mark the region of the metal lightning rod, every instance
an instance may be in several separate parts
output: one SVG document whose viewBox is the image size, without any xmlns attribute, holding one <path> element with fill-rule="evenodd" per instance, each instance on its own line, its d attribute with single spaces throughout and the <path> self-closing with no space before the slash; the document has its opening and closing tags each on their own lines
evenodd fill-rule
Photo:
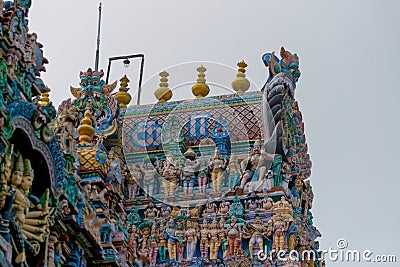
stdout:
<svg viewBox="0 0 400 267">
<path fill-rule="evenodd" d="M 95 61 L 95 70 L 98 71 L 99 60 L 99 56 L 100 40 L 100 34 L 101 20 L 101 16 L 102 4 L 100 1 L 99 6 L 99 10 L 98 25 L 97 42 L 96 56 Z"/>
</svg>

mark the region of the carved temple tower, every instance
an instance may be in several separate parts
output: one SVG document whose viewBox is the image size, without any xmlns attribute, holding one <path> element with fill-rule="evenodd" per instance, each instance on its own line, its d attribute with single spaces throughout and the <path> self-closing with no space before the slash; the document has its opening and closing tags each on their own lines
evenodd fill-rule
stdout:
<svg viewBox="0 0 400 267">
<path fill-rule="evenodd" d="M 26 19 L 31 1 L 17 1 L 0 4 L 1 20 L 0 44 L 0 103 L 2 107 L 0 115 L 0 266 L 69 266 L 73 267 L 100 266 L 294 266 L 302 267 L 325 266 L 318 258 L 318 239 L 321 235 L 313 225 L 312 205 L 313 193 L 309 179 L 311 175 L 311 164 L 304 132 L 304 122 L 295 97 L 296 84 L 300 76 L 298 56 L 281 48 L 279 58 L 273 53 L 263 54 L 262 59 L 268 70 L 268 78 L 264 87 L 249 91 L 250 83 L 246 77 L 245 61 L 238 62 L 238 71 L 231 84 L 232 94 L 215 96 L 206 78 L 207 66 L 200 65 L 197 69 L 198 75 L 191 88 L 195 98 L 173 102 L 167 71 L 160 72 L 160 83 L 154 94 L 158 102 L 151 105 L 129 105 L 132 98 L 128 90 L 129 77 L 122 75 L 120 80 L 107 85 L 103 79 L 103 71 L 90 68 L 79 73 L 80 86 L 70 88 L 73 98 L 65 100 L 57 109 L 51 103 L 50 90 L 39 77 L 47 62 L 36 34 L 27 32 Z"/>
</svg>

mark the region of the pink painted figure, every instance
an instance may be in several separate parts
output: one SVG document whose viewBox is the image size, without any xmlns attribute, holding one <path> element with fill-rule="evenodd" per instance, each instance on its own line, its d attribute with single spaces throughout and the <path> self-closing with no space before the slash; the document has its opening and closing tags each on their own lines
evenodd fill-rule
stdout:
<svg viewBox="0 0 400 267">
<path fill-rule="evenodd" d="M 156 224 L 154 223 L 152 227 L 151 234 L 149 237 L 149 245 L 150 249 L 149 258 L 150 265 L 155 266 L 157 261 L 157 257 L 159 248 L 159 237 Z"/>
<path fill-rule="evenodd" d="M 200 237 L 200 247 L 201 257 L 204 259 L 208 259 L 209 238 L 209 229 L 207 221 L 207 219 L 204 219 L 199 233 Z"/>
<path fill-rule="evenodd" d="M 186 260 L 188 261 L 192 261 L 194 253 L 196 248 L 197 242 L 197 229 L 195 228 L 193 223 L 189 220 L 188 220 L 186 224 L 185 238 L 186 246 Z"/>
</svg>

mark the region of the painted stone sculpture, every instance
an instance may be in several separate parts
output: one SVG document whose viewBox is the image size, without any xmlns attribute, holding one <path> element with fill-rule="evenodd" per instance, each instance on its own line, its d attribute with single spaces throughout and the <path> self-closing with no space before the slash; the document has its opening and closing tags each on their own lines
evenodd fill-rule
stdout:
<svg viewBox="0 0 400 267">
<path fill-rule="evenodd" d="M 223 175 L 223 173 L 226 167 L 226 162 L 222 157 L 218 148 L 216 148 L 214 154 L 212 161 L 210 162 L 209 166 L 211 170 L 211 175 L 213 190 L 216 194 L 221 192 L 221 187 Z"/>
<path fill-rule="evenodd" d="M 89 68 L 79 74 L 80 88 L 70 87 L 73 99 L 64 100 L 56 111 L 50 99 L 50 91 L 40 77 L 47 63 L 37 33 L 29 33 L 27 15 L 32 4 L 29 0 L 0 1 L 0 91 L 0 102 L 3 108 L 0 117 L 0 265 L 33 267 L 40 266 L 58 267 L 115 266 L 167 267 L 172 266 L 274 266 L 275 262 L 268 259 L 262 262 L 257 257 L 258 251 L 283 250 L 286 257 L 290 249 L 298 252 L 318 250 L 320 233 L 313 223 L 312 205 L 314 198 L 313 188 L 308 179 L 311 174 L 311 163 L 304 131 L 303 117 L 295 97 L 296 84 L 300 76 L 298 56 L 281 48 L 280 59 L 273 53 L 267 53 L 262 58 L 268 69 L 269 77 L 261 92 L 247 92 L 250 84 L 245 77 L 246 62 L 240 61 L 238 73 L 232 85 L 237 94 L 204 97 L 213 89 L 206 82 L 204 65 L 200 67 L 199 79 L 192 89 L 197 98 L 186 102 L 164 99 L 155 105 L 127 106 L 132 98 L 128 91 L 128 76 L 121 77 L 119 92 L 112 93 L 118 83 L 106 84 L 101 70 Z M 299 261 L 289 262 L 285 266 L 324 266 L 324 261 L 306 258 Z M 160 88 L 169 90 L 164 76 Z M 177 106 L 181 112 L 170 114 Z"/>
</svg>

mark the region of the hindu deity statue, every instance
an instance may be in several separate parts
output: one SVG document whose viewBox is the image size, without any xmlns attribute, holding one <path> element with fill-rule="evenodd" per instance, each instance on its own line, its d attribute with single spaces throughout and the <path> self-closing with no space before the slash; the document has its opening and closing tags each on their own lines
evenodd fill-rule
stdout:
<svg viewBox="0 0 400 267">
<path fill-rule="evenodd" d="M 183 181 L 183 193 L 186 194 L 193 194 L 193 189 L 196 182 L 196 173 L 198 169 L 199 165 L 199 164 L 196 160 L 196 155 L 193 149 L 189 148 L 184 154 L 185 160 L 184 166 L 182 171 Z"/>
<path fill-rule="evenodd" d="M 140 243 L 139 246 L 138 252 L 139 256 L 140 261 L 141 259 L 142 265 L 146 266 L 147 263 L 149 263 L 149 257 L 150 251 L 149 240 L 145 238 L 143 238 Z"/>
<path fill-rule="evenodd" d="M 259 216 L 256 216 L 254 220 L 253 224 L 247 223 L 245 228 L 244 226 L 243 231 L 243 236 L 246 238 L 250 238 L 249 243 L 249 247 L 250 257 L 253 258 L 255 254 L 254 247 L 257 243 L 258 245 L 258 250 L 256 251 L 263 250 L 264 244 L 264 238 L 267 234 L 268 229 L 264 225 L 263 221 L 262 220 Z"/>
<path fill-rule="evenodd" d="M 241 245 L 242 235 L 242 230 L 239 222 L 235 214 L 232 214 L 226 226 L 226 230 L 228 242 L 228 252 L 230 256 L 236 255 L 237 252 Z"/>
<path fill-rule="evenodd" d="M 198 238 L 197 233 L 197 229 L 192 221 L 188 220 L 186 224 L 185 238 L 186 244 L 186 260 L 190 262 L 193 258 L 197 243 Z"/>
<path fill-rule="evenodd" d="M 199 171 L 197 177 L 198 187 L 200 195 L 201 194 L 205 194 L 206 193 L 207 183 L 208 185 L 209 172 L 207 159 L 205 157 L 201 156 L 199 160 Z"/>
<path fill-rule="evenodd" d="M 129 232 L 128 246 L 128 250 L 130 254 L 130 260 L 132 261 L 137 258 L 138 258 L 138 244 L 140 237 L 137 227 L 134 225 L 132 225 Z"/>
<path fill-rule="evenodd" d="M 274 203 L 272 198 L 266 196 L 262 199 L 261 200 L 261 205 L 260 210 L 264 211 L 268 211 L 272 210 L 273 204 Z"/>
<path fill-rule="evenodd" d="M 274 157 L 273 162 L 271 167 L 273 171 L 274 177 L 274 187 L 281 186 L 282 180 L 282 155 L 279 154 L 275 154 Z"/>
<path fill-rule="evenodd" d="M 161 139 L 163 147 L 166 151 L 171 152 L 175 158 L 182 154 L 181 153 L 181 149 L 185 148 L 184 147 L 184 137 L 182 129 L 182 121 L 181 121 L 179 116 L 174 115 L 170 115 L 164 124 L 164 131 L 162 131 Z"/>
<path fill-rule="evenodd" d="M 213 188 L 213 192 L 218 193 L 222 192 L 221 191 L 221 187 L 223 175 L 226 165 L 226 160 L 222 159 L 222 157 L 218 148 L 216 148 L 214 154 L 213 159 L 210 163 L 209 166 L 212 172 L 211 173 L 212 182 Z"/>
<path fill-rule="evenodd" d="M 207 216 L 207 215 L 211 216 L 215 216 L 217 214 L 218 208 L 217 204 L 212 201 L 212 199 L 209 199 L 206 204 L 203 212 L 203 216 Z"/>
<path fill-rule="evenodd" d="M 225 261 L 228 257 L 228 242 L 227 235 L 225 229 L 225 221 L 224 217 L 221 217 L 219 223 L 219 232 L 218 237 L 219 235 L 220 244 L 223 256 L 223 258 Z"/>
<path fill-rule="evenodd" d="M 216 217 L 213 220 L 213 221 L 209 227 L 209 237 L 210 251 L 210 255 L 209 259 L 212 260 L 216 260 L 217 258 L 218 253 L 220 245 L 219 232 L 219 225 L 218 225 Z"/>
<path fill-rule="evenodd" d="M 176 261 L 176 244 L 178 240 L 178 239 L 175 234 L 175 224 L 173 220 L 169 221 L 167 228 L 164 229 L 164 238 L 168 240 L 167 243 L 167 248 L 169 256 L 169 259 L 172 261 Z"/>
<path fill-rule="evenodd" d="M 252 211 L 254 212 L 258 210 L 259 208 L 259 201 L 256 197 L 253 191 L 250 196 L 248 200 L 245 201 L 247 211 Z"/>
<path fill-rule="evenodd" d="M 144 212 L 145 219 L 147 220 L 154 221 L 159 215 L 159 211 L 153 202 L 150 202 L 148 205 L 148 206 Z"/>
<path fill-rule="evenodd" d="M 294 250 L 298 243 L 300 238 L 300 236 L 298 232 L 301 224 L 301 220 L 299 216 L 298 215 L 295 219 L 294 217 L 294 222 L 291 224 L 290 225 L 287 232 L 288 239 L 287 244 L 288 242 L 288 250 Z M 272 231 L 272 226 L 271 229 Z M 271 222 L 272 224 L 272 221 Z"/>
<path fill-rule="evenodd" d="M 107 191 L 106 187 L 101 190 L 100 191 L 98 185 L 93 184 L 92 186 L 91 184 L 90 195 L 90 200 L 102 200 L 103 202 L 107 201 L 105 199 L 105 194 Z"/>
<path fill-rule="evenodd" d="M 272 189 L 274 186 L 274 174 L 272 170 L 268 170 L 266 178 L 267 188 L 268 191 Z"/>
<path fill-rule="evenodd" d="M 44 196 L 44 204 L 36 197 L 29 192 L 31 188 L 34 176 L 29 158 L 24 160 L 20 155 L 16 160 L 10 182 L 15 197 L 12 208 L 15 213 L 15 223 L 13 218 L 12 220 L 11 227 L 14 243 L 15 241 L 17 253 L 19 253 L 15 259 L 15 262 L 19 264 L 25 262 L 25 252 L 28 252 L 32 256 L 36 256 L 40 249 L 39 244 L 37 244 L 45 241 L 49 233 L 49 220 L 48 216 L 50 211 L 48 203 L 49 199 L 49 189 L 46 190 Z"/>
<path fill-rule="evenodd" d="M 25 198 L 24 194 L 20 188 L 22 181 L 24 164 L 22 156 L 18 156 L 15 160 L 14 168 L 11 177 L 10 181 L 10 185 L 12 189 L 14 192 L 14 198 L 13 209 L 15 212 L 15 219 L 18 224 L 22 226 L 25 220 L 26 207 Z"/>
<path fill-rule="evenodd" d="M 222 198 L 218 208 L 218 215 L 225 216 L 229 213 L 230 203 L 224 198 Z"/>
<path fill-rule="evenodd" d="M 20 221 L 17 221 L 15 217 L 15 194 L 18 190 L 17 187 L 22 183 L 23 165 L 23 161 L 22 156 L 15 159 L 12 155 L 12 148 L 8 153 L 3 171 L 1 175 L 2 183 L 2 190 L 1 194 L 4 199 L 3 206 L 0 210 L 1 219 L 0 233 L 6 241 L 11 242 L 11 240 L 15 243 L 16 255 L 14 261 L 19 266 L 23 264 L 26 261 L 25 246 L 26 241 L 21 232 L 21 225 Z M 11 182 L 9 187 L 6 182 Z M 13 158 L 15 163 L 13 165 Z M 20 211 L 19 206 L 17 210 Z"/>
<path fill-rule="evenodd" d="M 294 180 L 294 185 L 291 190 L 292 202 L 294 209 L 295 207 L 295 212 L 299 212 L 300 209 L 301 211 L 302 196 L 304 196 L 303 191 L 303 181 L 301 177 L 302 176 L 297 176 Z"/>
<path fill-rule="evenodd" d="M 273 239 L 273 248 L 277 251 L 284 250 L 287 248 L 286 239 L 286 232 L 288 229 L 289 223 L 285 221 L 284 217 L 280 214 L 277 214 L 271 218 L 272 223 Z"/>
<path fill-rule="evenodd" d="M 247 160 L 243 161 L 242 162 L 243 166 L 242 167 L 245 171 L 242 175 L 240 187 L 244 190 L 245 185 L 252 179 L 256 172 L 258 172 L 259 181 L 262 181 L 267 171 L 267 157 L 266 153 L 261 153 L 261 140 L 257 139 L 254 143 L 251 153 Z"/>
<path fill-rule="evenodd" d="M 18 156 L 20 157 L 14 158 L 14 164 L 13 169 L 10 180 L 11 194 L 9 195 L 13 196 L 12 210 L 15 215 L 11 217 L 9 222 L 10 230 L 11 235 L 13 240 L 16 244 L 16 249 L 18 254 L 15 259 L 15 263 L 22 265 L 26 260 L 25 247 L 25 240 L 21 232 L 22 226 L 25 220 L 25 210 L 26 206 L 23 192 L 19 188 L 22 182 L 23 170 L 24 166 L 22 156 Z"/>
<path fill-rule="evenodd" d="M 291 167 L 290 166 L 287 162 L 283 162 L 282 175 L 282 181 L 281 185 L 284 190 L 285 195 L 288 196 L 290 195 L 289 184 L 292 179 L 291 171 Z"/>
<path fill-rule="evenodd" d="M 236 154 L 233 154 L 232 152 L 230 159 L 229 158 L 229 163 L 227 168 L 228 176 L 228 190 L 231 191 L 235 191 L 235 188 L 238 184 L 240 180 L 240 175 L 241 171 L 240 166 L 238 162 Z"/>
<path fill-rule="evenodd" d="M 142 184 L 143 183 L 142 178 L 143 174 L 139 166 L 133 163 L 132 167 L 132 171 L 130 172 L 127 171 L 125 174 L 128 197 L 130 199 L 134 199 L 139 193 L 139 188 L 138 184 Z"/>
<path fill-rule="evenodd" d="M 166 157 L 162 170 L 162 184 L 163 192 L 165 197 L 173 197 L 175 192 L 176 187 L 178 183 L 180 174 L 181 172 L 180 168 L 173 156 L 172 152 L 170 152 Z"/>
<path fill-rule="evenodd" d="M 199 217 L 202 206 L 202 205 L 203 204 L 199 203 L 194 206 L 196 207 L 191 208 L 189 211 L 189 217 L 194 220 L 197 220 Z"/>
<path fill-rule="evenodd" d="M 170 218 L 174 219 L 178 216 L 180 215 L 181 211 L 181 209 L 177 206 L 173 206 L 172 211 L 170 213 Z"/>
<path fill-rule="evenodd" d="M 165 236 L 164 235 L 165 227 L 164 222 L 162 222 L 160 223 L 159 232 L 159 244 L 158 249 L 159 259 L 161 263 L 164 263 L 166 261 L 167 251 L 167 241 Z"/>
<path fill-rule="evenodd" d="M 149 262 L 151 266 L 155 266 L 157 261 L 157 257 L 159 249 L 159 237 L 157 229 L 156 223 L 154 223 L 151 230 L 151 233 L 148 239 L 149 239 L 149 246 L 150 250 L 149 257 Z"/>
<path fill-rule="evenodd" d="M 13 146 L 11 145 L 8 150 L 5 154 L 4 158 L 4 162 L 1 163 L 0 186 L 0 234 L 6 241 L 10 242 L 10 238 L 9 231 L 10 221 L 13 217 L 12 210 L 12 206 L 14 198 L 14 192 L 8 184 L 12 173 L 12 159 Z"/>
<path fill-rule="evenodd" d="M 79 113 L 77 107 L 73 106 L 69 103 L 65 102 L 62 106 L 58 107 L 60 112 L 56 119 L 52 123 L 55 129 L 55 133 L 58 135 L 61 148 L 65 153 L 74 151 L 75 146 L 77 137 L 75 131 L 75 125 L 78 119 Z"/>
<path fill-rule="evenodd" d="M 184 227 L 183 222 L 178 222 L 177 224 L 177 228 L 175 231 L 175 236 L 177 240 L 176 250 L 177 254 L 178 261 L 181 262 L 182 262 L 184 254 L 185 248 L 185 231 Z"/>
<path fill-rule="evenodd" d="M 206 259 L 208 259 L 209 240 L 209 227 L 207 221 L 207 219 L 204 219 L 202 224 L 201 227 L 199 235 L 200 235 L 200 246 L 201 258 Z"/>
<path fill-rule="evenodd" d="M 148 160 L 143 162 L 143 166 L 141 168 L 142 173 L 144 173 L 143 180 L 143 184 L 142 182 L 144 193 L 145 191 L 145 197 L 148 198 L 148 197 L 153 195 L 154 194 L 154 190 L 156 183 L 157 167 L 159 166 L 154 167 L 150 160 Z"/>
<path fill-rule="evenodd" d="M 24 159 L 24 171 L 20 187 L 25 196 L 26 210 L 25 219 L 22 228 L 22 233 L 29 239 L 34 240 L 40 242 L 44 242 L 49 233 L 49 227 L 50 227 L 47 214 L 48 215 L 50 211 L 48 203 L 49 199 L 49 192 L 48 188 L 45 192 L 45 202 L 43 206 L 41 201 L 35 196 L 30 193 L 34 177 L 33 169 L 31 168 L 31 164 L 29 159 Z"/>
<path fill-rule="evenodd" d="M 160 213 L 161 217 L 165 219 L 169 217 L 171 213 L 172 210 L 170 206 L 164 203 L 161 207 L 160 209 Z"/>
</svg>

